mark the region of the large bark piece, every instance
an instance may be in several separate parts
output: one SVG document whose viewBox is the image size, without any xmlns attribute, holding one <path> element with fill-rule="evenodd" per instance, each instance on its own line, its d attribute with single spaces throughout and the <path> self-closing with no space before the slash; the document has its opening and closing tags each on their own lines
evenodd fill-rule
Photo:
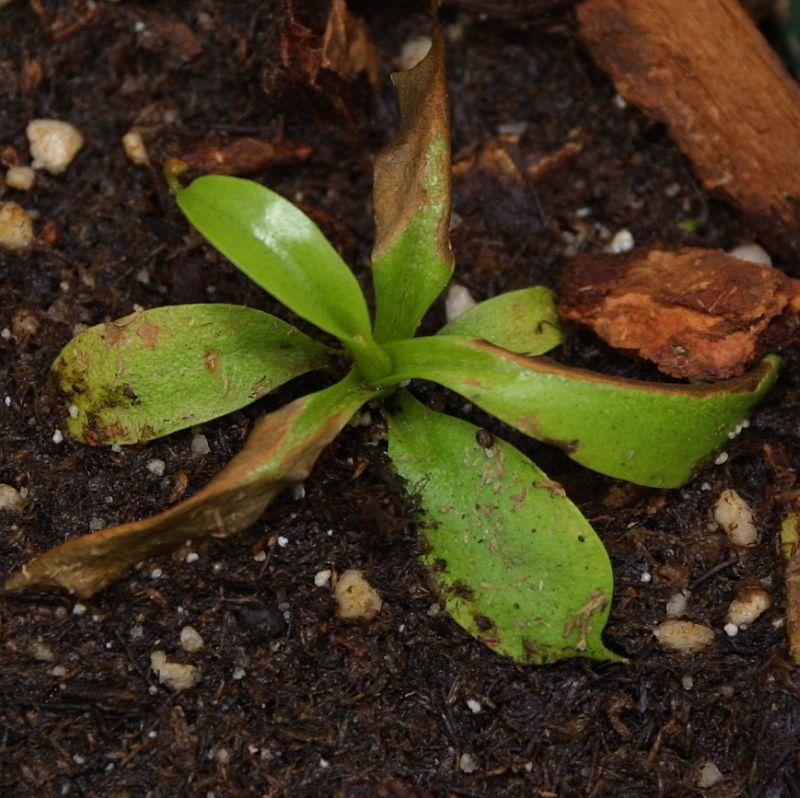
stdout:
<svg viewBox="0 0 800 798">
<path fill-rule="evenodd" d="M 585 254 L 570 261 L 563 275 L 558 312 L 564 319 L 589 327 L 613 347 L 653 361 L 666 374 L 698 380 L 721 380 L 741 374 L 754 360 L 790 341 L 800 326 L 800 280 L 791 279 L 777 269 L 740 260 L 719 250 L 684 248 L 677 251 L 637 250 L 623 255 Z"/>
<path fill-rule="evenodd" d="M 610 73 L 621 96 L 667 125 L 673 138 L 692 162 L 705 187 L 739 209 L 773 250 L 793 259 L 800 244 L 800 90 L 736 0 L 694 0 L 684 3 L 667 0 L 586 0 L 578 8 L 581 35 L 597 62 Z"/>
</svg>

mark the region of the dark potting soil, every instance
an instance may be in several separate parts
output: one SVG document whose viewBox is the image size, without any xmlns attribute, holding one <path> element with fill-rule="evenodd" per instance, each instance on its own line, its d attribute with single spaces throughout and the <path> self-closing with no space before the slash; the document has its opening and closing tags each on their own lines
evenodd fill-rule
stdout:
<svg viewBox="0 0 800 798">
<path fill-rule="evenodd" d="M 545 445 L 530 442 L 434 386 L 414 386 L 431 403 L 507 437 L 562 483 L 600 534 L 613 560 L 617 588 L 606 643 L 631 659 L 622 666 L 575 660 L 537 669 L 506 662 L 463 633 L 441 610 L 414 555 L 420 548 L 411 501 L 386 463 L 376 410 L 370 426 L 348 427 L 321 459 L 301 495 L 282 495 L 250 531 L 232 540 L 200 542 L 149 563 L 82 605 L 64 596 L 29 596 L 0 602 L 0 793 L 4 796 L 534 796 L 792 796 L 800 794 L 796 738 L 800 719 L 800 682 L 789 662 L 782 624 L 784 595 L 775 532 L 800 460 L 800 355 L 790 350 L 779 386 L 728 451 L 727 463 L 706 468 L 685 488 L 668 492 L 643 489 L 591 474 Z M 49 365 L 76 328 L 158 305 L 202 301 L 239 302 L 275 312 L 277 305 L 194 235 L 169 196 L 158 168 L 163 157 L 244 135 L 306 143 L 314 149 L 307 163 L 271 168 L 252 176 L 295 200 L 322 226 L 367 286 L 371 230 L 371 158 L 390 138 L 397 119 L 387 74 L 407 40 L 428 30 L 421 3 L 350 4 L 368 20 L 384 68 L 379 89 L 324 72 L 313 88 L 282 66 L 280 50 L 284 3 L 208 0 L 174 3 L 31 2 L 14 2 L 0 14 L 0 144 L 28 162 L 25 125 L 36 116 L 69 120 L 85 134 L 86 145 L 63 176 L 40 174 L 31 193 L 3 192 L 36 213 L 40 243 L 26 256 L 0 255 L 0 327 L 12 332 L 0 339 L 0 481 L 29 491 L 26 510 L 0 517 L 1 568 L 4 575 L 44 549 L 92 528 L 145 517 L 200 488 L 237 451 L 255 418 L 326 380 L 307 377 L 234 415 L 203 425 L 211 453 L 192 458 L 192 430 L 118 452 L 52 440 L 61 418 L 45 387 Z M 519 150 L 528 159 L 567 149 L 560 166 L 520 187 L 491 175 L 469 174 L 456 182 L 454 241 L 457 278 L 479 298 L 536 283 L 554 284 L 568 255 L 602 248 L 619 229 L 628 228 L 637 242 L 729 247 L 752 238 L 740 220 L 703 193 L 665 131 L 616 99 L 613 87 L 580 48 L 569 7 L 530 2 L 531 13 L 468 15 L 446 8 L 455 160 L 464 160 L 500 132 L 520 135 Z M 320 569 L 361 568 L 384 598 L 382 614 L 365 628 L 338 624 L 330 590 L 313 584 Z M 714 627 L 714 646 L 690 657 L 663 652 L 652 635 L 670 595 L 691 588 L 687 617 Z M 738 489 L 755 510 L 762 537 L 757 548 L 734 557 L 723 533 L 709 529 L 709 509 L 721 489 Z M 651 368 L 615 355 L 590 336 L 571 333 L 559 359 L 606 372 L 655 379 Z M 739 589 L 759 585 L 771 594 L 774 607 L 733 638 L 722 632 L 727 606 Z M 157 682 L 149 656 L 156 649 L 203 669 L 199 685 L 176 695 Z M 124 155 L 119 138 L 134 125 L 143 127 L 154 167 L 135 166 Z M 326 3 L 292 3 L 303 25 L 320 26 Z M 708 791 L 697 789 L 698 767 L 710 760 L 726 779 Z M 177 638 L 189 623 L 206 641 L 198 654 L 184 653 Z M 425 325 L 431 331 L 444 319 L 440 302 Z M 167 464 L 163 477 L 146 468 L 155 457 Z"/>
</svg>

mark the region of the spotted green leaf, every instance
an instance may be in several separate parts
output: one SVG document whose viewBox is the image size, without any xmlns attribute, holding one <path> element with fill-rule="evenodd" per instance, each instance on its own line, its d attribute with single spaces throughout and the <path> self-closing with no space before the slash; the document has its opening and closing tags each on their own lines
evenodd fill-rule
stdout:
<svg viewBox="0 0 800 798">
<path fill-rule="evenodd" d="M 375 368 L 388 372 L 389 366 L 385 356 L 374 342 L 365 298 L 353 274 L 315 224 L 299 209 L 278 194 L 252 181 L 227 176 L 212 175 L 199 178 L 177 193 L 177 202 L 189 220 L 208 241 L 256 283 L 297 314 L 339 339 L 357 359 L 378 364 Z"/>
<path fill-rule="evenodd" d="M 541 355 L 559 345 L 563 339 L 554 297 L 551 291 L 541 285 L 504 293 L 478 304 L 441 329 L 438 335 L 462 335 L 481 339 L 513 352 L 529 355 Z"/>
<path fill-rule="evenodd" d="M 502 420 L 534 438 L 557 445 L 578 463 L 601 473 L 651 487 L 677 487 L 687 482 L 696 468 L 730 439 L 746 418 L 750 409 L 770 390 L 777 377 L 780 359 L 770 355 L 756 368 L 742 377 L 709 385 L 663 384 L 621 379 L 564 366 L 546 358 L 527 358 L 479 341 L 453 336 L 439 336 L 394 342 L 386 347 L 394 362 L 396 370 L 385 384 L 416 378 L 430 380 L 455 391 Z"/>
<path fill-rule="evenodd" d="M 15 593 L 31 590 L 66 590 L 80 598 L 87 598 L 110 584 L 139 562 L 193 540 L 208 537 L 228 537 L 245 529 L 256 521 L 274 497 L 289 485 L 306 479 L 318 457 L 363 403 L 375 397 L 377 392 L 364 386 L 356 374 L 352 374 L 331 387 L 299 399 L 263 417 L 254 428 L 240 453 L 205 487 L 188 499 L 161 513 L 146 519 L 75 537 L 39 555 L 8 577 L 3 586 L 4 591 Z"/>
<path fill-rule="evenodd" d="M 295 376 L 330 364 L 330 351 L 282 320 L 252 308 L 225 304 L 192 304 L 155 308 L 87 329 L 69 342 L 53 364 L 53 372 L 70 408 L 66 426 L 70 435 L 82 442 L 127 444 L 152 439 L 226 414 L 249 404 Z"/>
<path fill-rule="evenodd" d="M 497 652 L 522 662 L 543 663 L 574 656 L 616 660 L 620 658 L 604 647 L 600 636 L 608 616 L 613 589 L 613 577 L 608 556 L 591 526 L 559 486 L 512 445 L 498 439 L 477 441 L 480 430 L 471 424 L 430 410 L 402 391 L 397 411 L 390 416 L 389 451 L 394 467 L 421 502 L 423 533 L 428 547 L 423 559 L 429 566 L 449 612 L 463 628 Z"/>
<path fill-rule="evenodd" d="M 450 207 L 450 131 L 443 38 L 436 30 L 430 52 L 413 70 L 393 74 L 400 107 L 401 125 L 397 138 L 377 156 L 374 171 L 374 205 L 376 221 L 376 235 L 373 253 L 373 275 L 376 299 L 375 335 L 378 342 L 411 337 L 430 306 L 447 284 L 453 270 L 453 259 L 449 239 Z"/>
</svg>

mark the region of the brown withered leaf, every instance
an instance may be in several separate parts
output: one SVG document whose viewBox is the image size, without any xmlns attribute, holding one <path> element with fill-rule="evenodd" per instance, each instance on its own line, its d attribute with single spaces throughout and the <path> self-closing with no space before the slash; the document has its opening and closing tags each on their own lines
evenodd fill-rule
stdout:
<svg viewBox="0 0 800 798">
<path fill-rule="evenodd" d="M 362 404 L 374 396 L 374 392 L 361 387 L 353 375 L 332 387 L 295 401 L 261 419 L 248 438 L 243 449 L 208 485 L 186 501 L 148 519 L 120 525 L 72 539 L 39 555 L 8 578 L 3 587 L 5 592 L 18 593 L 30 590 L 66 590 L 81 598 L 88 598 L 114 581 L 139 562 L 183 544 L 186 540 L 207 537 L 227 537 L 243 530 L 255 522 L 275 496 L 288 485 L 302 481 L 308 476 L 317 458 Z"/>
<path fill-rule="evenodd" d="M 274 142 L 252 137 L 242 137 L 223 145 L 216 146 L 210 145 L 200 147 L 191 152 L 180 157 L 191 168 L 226 175 L 245 175 L 260 171 L 268 167 L 306 161 L 314 149 L 307 144 L 278 141 Z"/>
<path fill-rule="evenodd" d="M 321 69 L 333 72 L 346 81 L 354 81 L 360 74 L 365 73 L 373 85 L 378 85 L 380 79 L 379 58 L 371 39 L 367 24 L 349 11 L 345 0 L 333 0 L 330 5 L 324 29 L 321 34 L 300 17 L 293 2 L 288 3 L 281 43 L 281 61 L 296 80 L 316 87 Z"/>
<path fill-rule="evenodd" d="M 773 268 L 737 259 L 720 250 L 684 248 L 671 252 L 649 249 L 635 250 L 624 255 L 584 254 L 570 261 L 563 274 L 558 311 L 563 319 L 589 327 L 611 346 L 655 362 L 660 370 L 675 377 L 714 381 L 739 375 L 755 360 L 787 343 L 800 327 L 800 282 Z"/>
</svg>

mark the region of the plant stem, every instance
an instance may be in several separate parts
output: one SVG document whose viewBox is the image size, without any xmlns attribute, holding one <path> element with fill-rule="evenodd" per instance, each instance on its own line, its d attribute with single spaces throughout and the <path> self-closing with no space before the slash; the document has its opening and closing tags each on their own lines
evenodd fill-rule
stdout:
<svg viewBox="0 0 800 798">
<path fill-rule="evenodd" d="M 344 342 L 355 361 L 358 370 L 366 382 L 371 385 L 391 374 L 394 367 L 390 356 L 372 339 L 367 340 L 362 336 L 354 336 L 348 341 Z"/>
</svg>

